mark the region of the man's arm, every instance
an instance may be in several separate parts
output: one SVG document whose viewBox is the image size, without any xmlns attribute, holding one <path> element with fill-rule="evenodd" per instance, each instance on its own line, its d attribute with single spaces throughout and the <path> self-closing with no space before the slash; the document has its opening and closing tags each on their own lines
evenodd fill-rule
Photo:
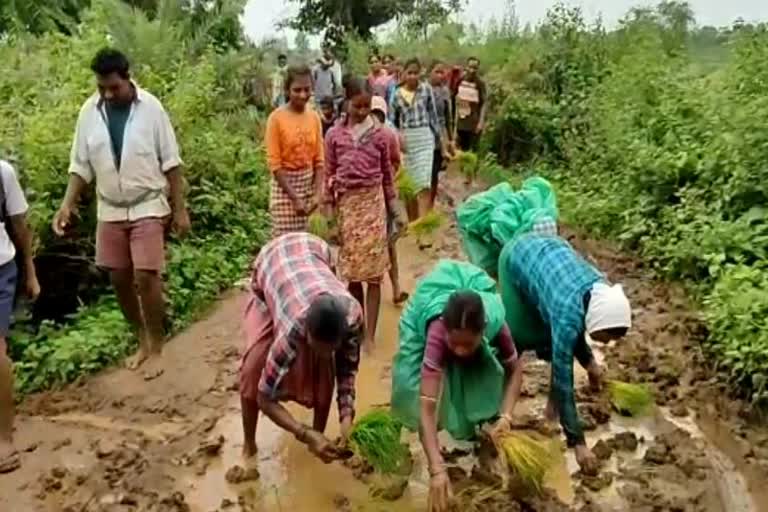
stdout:
<svg viewBox="0 0 768 512">
<path fill-rule="evenodd" d="M 563 429 L 566 436 L 568 447 L 574 447 L 586 444 L 575 403 L 574 390 L 573 359 L 573 336 L 569 331 L 556 328 L 553 331 L 553 341 L 551 390 L 550 392 L 558 411 Z"/>
<path fill-rule="evenodd" d="M 12 228 L 9 233 L 13 244 L 21 258 L 23 268 L 20 269 L 25 280 L 23 284 L 26 295 L 34 300 L 40 292 L 35 269 L 32 248 L 33 234 L 27 221 L 28 204 L 14 169 L 10 164 L 1 164 L 4 171 L 0 177 L 3 181 L 3 188 L 5 192 L 5 211 L 8 216 L 7 222 L 10 222 Z"/>
</svg>

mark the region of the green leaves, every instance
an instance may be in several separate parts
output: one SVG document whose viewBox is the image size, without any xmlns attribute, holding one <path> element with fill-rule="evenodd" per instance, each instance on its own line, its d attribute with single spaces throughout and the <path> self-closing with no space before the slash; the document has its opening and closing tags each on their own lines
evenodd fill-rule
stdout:
<svg viewBox="0 0 768 512">
<path fill-rule="evenodd" d="M 193 226 L 192 235 L 182 243 L 170 242 L 166 277 L 169 314 L 174 332 L 189 324 L 223 291 L 245 274 L 255 249 L 264 242 L 268 224 L 266 211 L 268 191 L 263 153 L 254 139 L 263 116 L 253 116 L 241 87 L 247 78 L 261 73 L 251 51 L 223 54 L 212 35 L 192 51 L 201 32 L 188 26 L 188 20 L 171 6 L 184 7 L 176 0 L 162 0 L 149 14 L 131 9 L 114 0 L 98 0 L 73 38 L 54 33 L 36 37 L 26 35 L 0 43 L 0 58 L 5 63 L 0 78 L 0 158 L 13 156 L 31 206 L 30 219 L 38 238 L 38 255 L 65 253 L 75 259 L 92 260 L 95 225 L 95 200 L 83 205 L 73 243 L 63 244 L 51 235 L 50 221 L 64 194 L 72 134 L 81 104 L 96 90 L 89 64 L 95 50 L 107 43 L 106 36 L 133 56 L 133 70 L 139 84 L 160 98 L 173 123 L 185 163 L 184 172 L 190 186 L 188 200 Z M 19 330 L 11 335 L 11 348 L 16 366 L 16 386 L 21 393 L 43 390 L 114 364 L 135 349 L 136 342 L 111 293 L 91 303 L 83 305 L 64 326 L 44 321 L 35 334 Z M 197 26 L 201 31 L 204 16 L 218 16 L 215 12 L 237 13 L 241 0 L 227 0 L 214 5 L 210 14 L 195 12 Z M 55 293 L 56 282 L 44 282 L 44 293 Z M 56 303 L 56 308 L 75 307 Z"/>
</svg>

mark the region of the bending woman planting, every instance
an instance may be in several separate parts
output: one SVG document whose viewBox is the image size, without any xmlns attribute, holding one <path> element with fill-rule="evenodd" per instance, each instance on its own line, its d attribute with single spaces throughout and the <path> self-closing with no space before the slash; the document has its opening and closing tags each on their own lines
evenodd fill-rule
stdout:
<svg viewBox="0 0 768 512">
<path fill-rule="evenodd" d="M 268 166 L 272 174 L 270 197 L 270 212 L 272 219 L 272 236 L 276 237 L 288 232 L 306 231 L 308 217 L 316 209 L 322 188 L 323 181 L 322 174 L 324 161 L 322 128 L 319 116 L 308 104 L 312 91 L 312 81 L 311 70 L 307 67 L 290 67 L 286 74 L 285 89 L 288 102 L 271 113 L 267 122 L 265 137 Z"/>
<path fill-rule="evenodd" d="M 629 302 L 620 285 L 610 286 L 603 275 L 585 260 L 565 241 L 559 237 L 527 234 L 508 243 L 502 251 L 499 261 L 499 276 L 507 321 L 511 328 L 519 351 L 535 351 L 538 357 L 552 363 L 551 384 L 547 413 L 550 420 L 559 416 L 569 447 L 574 448 L 577 460 L 585 474 L 597 472 L 597 460 L 586 445 L 575 403 L 573 365 L 574 357 L 587 370 L 592 388 L 598 390 L 601 386 L 602 372 L 587 342 L 587 335 L 593 340 L 605 343 L 624 337 L 631 326 L 631 310 Z"/>
<path fill-rule="evenodd" d="M 411 429 L 418 429 L 430 470 L 430 511 L 437 512 L 447 510 L 452 496 L 451 486 L 441 454 L 437 431 L 445 428 L 455 439 L 469 439 L 475 437 L 477 425 L 498 418 L 494 430 L 509 430 L 514 408 L 520 394 L 523 368 L 509 330 L 504 321 L 504 310 L 492 279 L 482 270 L 467 263 L 443 260 L 419 284 L 400 320 L 400 346 L 394 361 L 392 403 L 393 412 Z"/>
<path fill-rule="evenodd" d="M 242 356 L 239 377 L 244 435 L 244 456 L 250 457 L 256 454 L 256 433 L 259 411 L 264 412 L 274 423 L 291 433 L 325 463 L 339 458 L 340 454 L 332 443 L 323 435 L 329 414 L 335 382 L 342 438 L 347 438 L 355 413 L 355 381 L 359 363 L 359 342 L 362 334 L 363 318 L 360 306 L 336 276 L 330 248 L 323 240 L 306 233 L 290 233 L 273 240 L 262 249 L 254 264 L 250 294 L 244 317 L 246 348 Z M 313 427 L 301 424 L 281 403 L 286 401 L 293 401 L 314 411 Z"/>
<path fill-rule="evenodd" d="M 390 109 L 390 120 L 401 131 L 405 144 L 404 166 L 418 190 L 417 205 L 409 205 L 409 213 L 414 212 L 416 218 L 422 217 L 430 208 L 430 194 L 434 153 L 436 141 L 441 139 L 441 135 L 433 91 L 430 84 L 421 80 L 422 67 L 418 59 L 412 59 L 405 64 L 403 83 L 396 89 Z"/>
<path fill-rule="evenodd" d="M 372 95 L 369 84 L 360 79 L 351 79 L 346 85 L 347 112 L 338 124 L 328 132 L 326 143 L 326 158 L 327 176 L 326 199 L 334 205 L 339 223 L 340 241 L 339 267 L 342 277 L 349 282 L 349 290 L 366 309 L 366 348 L 373 348 L 381 300 L 381 281 L 389 267 L 387 229 L 387 212 L 398 212 L 393 181 L 393 175 L 389 151 L 389 135 L 371 114 Z M 367 286 L 367 294 L 363 289 L 364 282 Z"/>
</svg>

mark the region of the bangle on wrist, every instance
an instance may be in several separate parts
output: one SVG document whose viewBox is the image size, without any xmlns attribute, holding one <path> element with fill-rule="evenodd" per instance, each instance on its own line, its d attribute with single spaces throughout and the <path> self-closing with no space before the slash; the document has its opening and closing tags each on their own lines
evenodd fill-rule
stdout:
<svg viewBox="0 0 768 512">
<path fill-rule="evenodd" d="M 511 415 L 507 413 L 504 413 L 500 415 L 500 418 L 505 420 L 506 421 L 511 424 L 512 423 L 512 419 Z"/>
<path fill-rule="evenodd" d="M 430 477 L 434 477 L 438 475 L 442 474 L 446 472 L 445 466 L 441 463 L 436 467 L 430 467 L 429 470 Z"/>
</svg>

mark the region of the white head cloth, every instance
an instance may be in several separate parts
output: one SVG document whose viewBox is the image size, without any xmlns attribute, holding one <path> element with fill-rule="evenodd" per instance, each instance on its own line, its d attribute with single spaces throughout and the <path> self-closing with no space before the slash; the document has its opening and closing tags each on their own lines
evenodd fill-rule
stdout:
<svg viewBox="0 0 768 512">
<path fill-rule="evenodd" d="M 631 328 L 631 307 L 621 285 L 617 284 L 612 286 L 602 282 L 598 282 L 591 288 L 591 296 L 585 320 L 586 328 L 588 333 L 617 328 Z"/>
</svg>

